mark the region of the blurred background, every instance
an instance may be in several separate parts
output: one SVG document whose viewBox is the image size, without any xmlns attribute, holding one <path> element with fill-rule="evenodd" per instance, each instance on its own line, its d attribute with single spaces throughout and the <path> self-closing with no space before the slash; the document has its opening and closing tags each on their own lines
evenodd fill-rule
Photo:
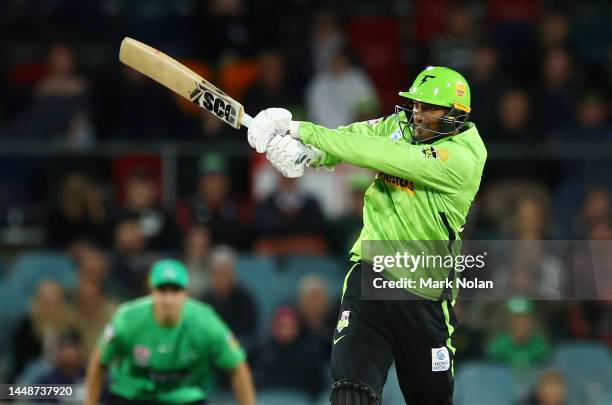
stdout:
<svg viewBox="0 0 612 405">
<path fill-rule="evenodd" d="M 0 382 L 81 384 L 87 355 L 118 303 L 147 294 L 146 273 L 152 261 L 169 256 L 184 260 L 192 276 L 191 295 L 212 305 L 240 338 L 248 353 L 262 403 L 324 403 L 331 383 L 328 364 L 348 250 L 360 230 L 363 193 L 375 174 L 342 165 L 333 172 L 312 171 L 298 181 L 283 179 L 247 145 L 245 128 L 237 131 L 118 62 L 118 49 L 123 36 L 131 36 L 172 55 L 242 102 L 250 115 L 271 106 L 290 108 L 296 119 L 308 119 L 329 127 L 391 114 L 400 90 L 407 89 L 418 72 L 430 64 L 449 66 L 463 73 L 471 86 L 473 118 L 490 152 L 479 195 L 471 210 L 463 239 L 543 240 L 548 239 L 612 240 L 612 100 L 612 6 L 605 0 L 428 1 L 200 0 L 7 0 L 0 2 Z M 612 404 L 610 346 L 612 342 L 612 301 L 563 301 L 552 295 L 547 301 L 529 301 L 519 297 L 548 284 L 558 262 L 544 251 L 531 251 L 508 265 L 503 281 L 518 297 L 510 300 L 458 301 L 456 399 L 458 404 Z M 403 401 L 392 369 L 385 393 L 386 404 L 399 404 Z M 217 404 L 227 399 L 227 382 L 221 376 L 210 382 Z"/>
</svg>

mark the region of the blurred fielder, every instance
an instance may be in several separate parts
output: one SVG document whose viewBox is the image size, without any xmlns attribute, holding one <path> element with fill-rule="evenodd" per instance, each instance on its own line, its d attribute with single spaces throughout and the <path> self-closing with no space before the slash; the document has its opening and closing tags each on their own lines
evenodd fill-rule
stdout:
<svg viewBox="0 0 612 405">
<path fill-rule="evenodd" d="M 204 404 L 207 395 L 203 387 L 209 380 L 214 366 L 230 371 L 234 395 L 239 405 L 255 405 L 254 388 L 249 368 L 245 361 L 245 353 L 228 328 L 209 306 L 187 297 L 188 272 L 180 262 L 173 260 L 164 260 L 153 264 L 150 275 L 151 295 L 121 305 L 104 332 L 97 349 L 92 353 L 86 380 L 87 394 L 85 404 L 98 404 L 107 369 L 110 369 L 110 404 Z"/>
<path fill-rule="evenodd" d="M 375 301 L 361 299 L 360 273 L 363 265 L 368 266 L 373 260 L 362 251 L 362 241 L 425 240 L 442 240 L 452 242 L 459 239 L 470 206 L 479 187 L 487 152 L 475 125 L 468 121 L 470 110 L 470 89 L 464 77 L 457 72 L 443 67 L 429 67 L 418 75 L 410 89 L 398 94 L 408 100 L 406 105 L 397 107 L 394 115 L 331 129 L 308 122 L 292 121 L 291 112 L 281 108 L 266 109 L 255 117 L 248 130 L 249 143 L 260 153 L 265 152 L 268 159 L 285 177 L 300 177 L 306 165 L 313 167 L 331 167 L 342 162 L 379 171 L 365 195 L 362 233 L 350 252 L 352 264 L 344 282 L 340 317 L 333 338 L 332 371 L 335 382 L 332 387 L 331 400 L 333 405 L 379 404 L 389 368 L 394 360 L 403 395 L 410 404 L 452 404 L 454 378 L 452 333 L 456 322 L 452 307 L 458 291 L 446 288 L 408 289 L 417 300 Z M 441 279 L 454 278 L 454 270 L 450 270 Z"/>
</svg>

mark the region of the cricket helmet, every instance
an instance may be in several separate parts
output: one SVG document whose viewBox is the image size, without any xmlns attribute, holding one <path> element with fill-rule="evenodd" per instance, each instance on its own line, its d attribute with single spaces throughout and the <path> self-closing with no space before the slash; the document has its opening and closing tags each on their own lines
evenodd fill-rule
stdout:
<svg viewBox="0 0 612 405">
<path fill-rule="evenodd" d="M 470 107 L 471 95 L 468 83 L 460 73 L 445 67 L 429 66 L 418 75 L 410 88 L 406 91 L 400 91 L 398 95 L 411 100 L 402 106 L 396 106 L 396 118 L 403 134 L 407 126 L 414 130 L 417 126 L 414 122 L 412 105 L 414 101 L 440 106 L 449 109 L 448 113 L 439 118 L 441 130 L 437 131 L 426 128 L 420 128 L 425 131 L 430 132 L 432 136 L 419 142 L 433 141 L 443 136 L 451 135 L 460 131 L 467 121 L 471 109 Z M 402 121 L 400 111 L 405 111 L 406 119 Z"/>
</svg>

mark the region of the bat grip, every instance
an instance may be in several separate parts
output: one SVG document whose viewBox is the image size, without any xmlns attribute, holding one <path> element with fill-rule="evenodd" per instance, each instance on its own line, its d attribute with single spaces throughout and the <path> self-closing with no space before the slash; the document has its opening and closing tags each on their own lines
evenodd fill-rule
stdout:
<svg viewBox="0 0 612 405">
<path fill-rule="evenodd" d="M 241 125 L 246 126 L 244 127 L 249 127 L 253 119 L 249 114 L 245 113 L 242 114 L 241 121 L 240 120 Z"/>
</svg>

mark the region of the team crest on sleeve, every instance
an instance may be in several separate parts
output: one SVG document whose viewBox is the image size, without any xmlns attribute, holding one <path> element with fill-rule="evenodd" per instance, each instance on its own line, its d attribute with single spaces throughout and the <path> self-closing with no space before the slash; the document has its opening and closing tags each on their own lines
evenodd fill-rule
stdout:
<svg viewBox="0 0 612 405">
<path fill-rule="evenodd" d="M 336 328 L 339 334 L 344 328 L 348 327 L 349 323 L 349 318 L 350 312 L 351 311 L 347 310 L 342 312 L 340 320 L 338 321 L 337 328 Z"/>
<path fill-rule="evenodd" d="M 428 145 L 423 148 L 422 151 L 423 154 L 426 159 L 438 159 L 444 161 L 448 160 L 448 151 L 445 149 L 436 149 L 435 147 Z"/>
</svg>

